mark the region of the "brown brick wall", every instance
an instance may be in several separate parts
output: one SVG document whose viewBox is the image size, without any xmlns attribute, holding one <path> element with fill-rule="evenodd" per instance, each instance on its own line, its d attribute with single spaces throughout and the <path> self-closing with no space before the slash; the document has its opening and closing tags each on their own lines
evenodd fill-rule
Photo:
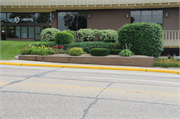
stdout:
<svg viewBox="0 0 180 119">
<path fill-rule="evenodd" d="M 119 30 L 124 24 L 129 23 L 130 23 L 130 10 L 105 10 L 101 11 L 88 11 L 86 15 L 91 14 L 91 19 L 87 18 L 87 28 L 98 29 L 108 29 Z M 125 16 L 128 12 L 129 17 L 128 20 Z"/>
<path fill-rule="evenodd" d="M 179 26 L 179 21 L 180 23 L 179 18 L 179 8 L 175 8 L 177 9 L 164 9 L 164 11 L 163 15 L 164 13 L 163 18 L 163 26 L 164 30 L 179 30 L 180 29 Z M 165 14 L 168 13 L 168 17 L 166 19 Z"/>
<path fill-rule="evenodd" d="M 55 17 L 54 19 L 52 18 L 52 27 L 57 28 L 58 24 L 57 23 L 58 19 L 58 15 L 56 11 L 52 11 L 52 16 L 53 18 L 53 13 Z"/>
</svg>

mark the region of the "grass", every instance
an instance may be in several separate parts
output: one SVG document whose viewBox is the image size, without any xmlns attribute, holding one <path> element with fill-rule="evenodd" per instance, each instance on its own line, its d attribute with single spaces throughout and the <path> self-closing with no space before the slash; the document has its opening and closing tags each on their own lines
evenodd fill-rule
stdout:
<svg viewBox="0 0 180 119">
<path fill-rule="evenodd" d="M 33 41 L 0 41 L 1 48 L 0 51 L 1 51 L 0 60 L 10 60 L 14 59 L 15 56 L 21 53 L 20 52 L 20 51 L 25 45 L 29 44 L 33 44 L 40 43 L 38 44 L 45 43 L 51 43 L 53 42 L 49 42 Z"/>
<path fill-rule="evenodd" d="M 173 59 L 161 58 L 157 58 L 159 59 L 155 59 L 154 64 L 153 66 L 156 67 L 167 67 L 165 68 L 172 67 L 180 67 L 180 64 L 179 59 Z"/>
</svg>

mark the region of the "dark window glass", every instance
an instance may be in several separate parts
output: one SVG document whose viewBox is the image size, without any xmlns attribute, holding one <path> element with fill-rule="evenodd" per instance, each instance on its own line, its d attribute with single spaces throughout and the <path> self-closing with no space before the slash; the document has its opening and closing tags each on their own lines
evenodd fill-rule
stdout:
<svg viewBox="0 0 180 119">
<path fill-rule="evenodd" d="M 149 22 L 150 24 L 151 20 L 151 11 L 150 10 L 148 11 L 142 11 L 142 22 L 147 22 L 148 23 Z"/>
<path fill-rule="evenodd" d="M 79 12 L 78 15 L 78 30 L 82 28 L 82 29 L 87 28 L 87 12 Z"/>
<path fill-rule="evenodd" d="M 34 23 L 34 13 L 30 13 L 26 14 L 20 14 L 21 22 L 22 23 Z"/>
<path fill-rule="evenodd" d="M 21 27 L 17 26 L 15 28 L 15 36 L 16 38 L 20 38 L 20 28 Z"/>
<path fill-rule="evenodd" d="M 131 23 L 140 22 L 141 21 L 140 16 L 141 16 L 140 13 L 142 11 L 131 11 Z"/>
<path fill-rule="evenodd" d="M 22 16 L 18 13 L 7 13 L 7 22 L 12 23 L 20 23 L 20 16 Z"/>
<path fill-rule="evenodd" d="M 161 10 L 153 10 L 153 21 L 151 22 L 154 22 L 158 24 L 163 25 L 163 11 Z"/>
<path fill-rule="evenodd" d="M 15 38 L 16 34 L 15 36 L 15 27 L 11 26 L 8 26 L 7 29 L 7 38 Z"/>
<path fill-rule="evenodd" d="M 34 27 L 30 26 L 29 25 L 29 29 L 28 32 L 29 30 L 28 34 L 29 32 L 29 37 L 27 38 L 34 38 Z"/>
<path fill-rule="evenodd" d="M 58 29 L 61 31 L 66 30 L 68 29 L 67 25 L 68 27 L 67 21 L 68 17 L 68 13 L 66 12 L 59 12 L 58 15 Z"/>
<path fill-rule="evenodd" d="M 35 23 L 49 23 L 50 18 L 50 14 L 48 13 L 35 13 Z"/>
<path fill-rule="evenodd" d="M 27 35 L 28 31 L 27 33 L 27 27 L 21 27 L 21 38 L 27 38 L 28 34 Z"/>
<path fill-rule="evenodd" d="M 77 26 L 77 22 L 78 16 L 77 12 L 68 12 L 68 29 L 75 31 L 79 30 L 78 29 Z"/>
<path fill-rule="evenodd" d="M 6 13 L 1 13 L 1 22 L 6 22 Z"/>
<path fill-rule="evenodd" d="M 49 13 L 50 17 L 49 18 L 49 23 L 52 23 L 52 13 Z"/>
</svg>

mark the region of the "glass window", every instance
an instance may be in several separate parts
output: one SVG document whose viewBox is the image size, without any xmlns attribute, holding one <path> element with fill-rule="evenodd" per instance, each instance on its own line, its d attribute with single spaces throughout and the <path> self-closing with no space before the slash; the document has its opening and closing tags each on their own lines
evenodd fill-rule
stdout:
<svg viewBox="0 0 180 119">
<path fill-rule="evenodd" d="M 151 11 L 150 10 L 148 11 L 142 11 L 142 22 L 147 22 L 148 23 L 149 22 L 150 24 L 151 20 Z"/>
<path fill-rule="evenodd" d="M 14 23 L 20 23 L 20 14 L 18 13 L 7 13 L 7 22 Z"/>
<path fill-rule="evenodd" d="M 68 27 L 67 21 L 68 17 L 68 13 L 66 12 L 59 12 L 58 15 L 58 29 L 61 31 L 66 30 L 68 29 L 67 25 Z"/>
<path fill-rule="evenodd" d="M 7 29 L 7 38 L 15 38 L 15 27 L 11 26 L 8 26 Z"/>
<path fill-rule="evenodd" d="M 34 38 L 34 27 L 30 26 L 29 27 L 29 38 Z"/>
<path fill-rule="evenodd" d="M 15 28 L 15 38 L 20 38 L 20 28 L 21 27 L 17 26 Z"/>
<path fill-rule="evenodd" d="M 153 16 L 153 21 L 151 21 L 161 25 L 163 24 L 163 11 L 161 10 L 153 10 L 153 14 L 152 18 Z"/>
<path fill-rule="evenodd" d="M 1 22 L 6 22 L 6 13 L 2 13 L 0 14 L 1 16 Z"/>
<path fill-rule="evenodd" d="M 27 38 L 27 27 L 21 27 L 21 38 Z"/>
<path fill-rule="evenodd" d="M 52 13 L 49 13 L 50 17 L 49 18 L 49 23 L 52 23 Z"/>
<path fill-rule="evenodd" d="M 49 23 L 50 18 L 50 14 L 48 13 L 35 13 L 35 23 Z"/>
<path fill-rule="evenodd" d="M 78 30 L 82 28 L 83 30 L 83 28 L 87 28 L 87 12 L 79 12 L 78 15 Z"/>
<path fill-rule="evenodd" d="M 68 12 L 68 29 L 75 31 L 77 31 L 78 27 L 77 29 L 77 22 L 78 16 L 77 12 Z"/>
<path fill-rule="evenodd" d="M 141 20 L 140 18 L 141 14 L 140 16 L 141 12 L 140 14 L 141 11 L 131 11 L 131 23 L 140 22 Z"/>
<path fill-rule="evenodd" d="M 34 13 L 30 13 L 26 14 L 20 14 L 21 19 L 21 23 L 34 23 Z"/>
</svg>

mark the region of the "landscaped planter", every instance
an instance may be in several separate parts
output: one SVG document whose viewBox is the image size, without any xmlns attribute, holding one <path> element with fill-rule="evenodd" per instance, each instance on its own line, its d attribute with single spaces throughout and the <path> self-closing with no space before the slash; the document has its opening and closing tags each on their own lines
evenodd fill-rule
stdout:
<svg viewBox="0 0 180 119">
<path fill-rule="evenodd" d="M 19 58 L 21 60 L 39 61 L 50 62 L 67 63 L 91 64 L 108 65 L 114 65 L 131 66 L 137 66 L 148 67 L 152 67 L 154 63 L 154 57 L 142 56 L 136 56 L 126 57 L 122 57 L 118 55 L 101 56 L 92 56 L 88 54 L 86 54 L 79 56 L 72 56 L 65 54 L 60 54 L 56 55 L 41 56 L 35 55 L 20 55 Z"/>
</svg>

